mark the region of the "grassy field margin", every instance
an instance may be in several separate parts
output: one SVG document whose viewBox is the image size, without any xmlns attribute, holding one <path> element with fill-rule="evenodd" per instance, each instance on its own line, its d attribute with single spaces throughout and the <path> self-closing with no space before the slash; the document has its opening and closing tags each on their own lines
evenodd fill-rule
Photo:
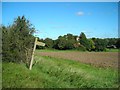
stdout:
<svg viewBox="0 0 120 90">
<path fill-rule="evenodd" d="M 31 71 L 27 68 L 25 64 L 6 63 L 4 61 L 3 65 L 2 70 L 3 68 L 3 87 L 10 88 L 10 87 L 15 88 L 117 88 L 118 86 L 118 73 L 116 70 L 109 68 L 100 68 L 92 66 L 87 64 L 79 63 L 76 61 L 68 60 L 64 59 L 60 59 L 47 56 L 41 56 L 35 55 L 35 61 L 36 61 Z"/>
</svg>

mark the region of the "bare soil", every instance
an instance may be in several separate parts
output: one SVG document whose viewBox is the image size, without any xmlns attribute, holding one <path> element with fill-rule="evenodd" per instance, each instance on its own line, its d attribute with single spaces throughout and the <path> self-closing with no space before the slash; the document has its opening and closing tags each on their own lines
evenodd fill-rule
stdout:
<svg viewBox="0 0 120 90">
<path fill-rule="evenodd" d="M 73 52 L 74 51 L 70 52 L 56 52 L 52 51 L 54 52 L 39 52 L 38 54 L 42 56 L 48 56 L 57 58 L 66 59 L 74 60 L 79 61 L 83 63 L 91 64 L 96 66 L 103 67 L 110 67 L 117 68 L 118 66 L 118 52 L 75 52 L 77 51 Z"/>
</svg>

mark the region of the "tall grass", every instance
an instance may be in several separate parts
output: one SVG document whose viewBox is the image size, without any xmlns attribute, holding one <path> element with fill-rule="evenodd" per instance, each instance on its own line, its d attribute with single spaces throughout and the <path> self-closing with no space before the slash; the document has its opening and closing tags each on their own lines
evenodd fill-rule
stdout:
<svg viewBox="0 0 120 90">
<path fill-rule="evenodd" d="M 118 87 L 118 75 L 116 70 L 109 68 L 100 68 L 85 64 L 79 63 L 80 62 L 70 60 L 54 58 L 50 57 L 43 57 L 36 55 L 35 56 L 35 61 L 36 61 L 31 71 L 25 66 L 25 64 L 6 63 L 4 61 L 3 66 L 3 87 L 7 87 L 27 88 L 29 87 L 34 88 L 111 88 Z"/>
</svg>

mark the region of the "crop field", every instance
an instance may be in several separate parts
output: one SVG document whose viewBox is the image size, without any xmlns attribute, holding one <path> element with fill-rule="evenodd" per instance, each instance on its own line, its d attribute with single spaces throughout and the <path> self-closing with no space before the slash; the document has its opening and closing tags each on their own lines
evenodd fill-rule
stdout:
<svg viewBox="0 0 120 90">
<path fill-rule="evenodd" d="M 71 51 L 73 52 L 69 51 L 52 51 L 48 52 L 50 51 L 47 52 L 43 50 L 42 51 L 38 51 L 37 54 L 43 56 L 47 56 L 59 58 L 64 59 L 74 60 L 84 63 L 91 64 L 95 66 L 104 67 L 108 67 L 117 68 L 118 66 L 118 52 L 85 52 Z"/>
<path fill-rule="evenodd" d="M 116 63 L 117 66 L 117 53 L 96 53 L 92 52 L 90 53 L 86 52 L 68 51 L 47 51 L 43 50 L 43 51 L 40 50 L 36 50 L 35 53 L 34 62 L 32 70 L 29 70 L 24 63 L 19 64 L 15 63 L 11 63 L 3 62 L 2 65 L 2 87 L 5 88 L 117 88 L 119 84 L 118 83 L 118 71 L 114 68 L 112 68 L 108 67 L 107 60 L 110 65 L 114 64 L 113 67 Z M 101 67 L 97 67 L 93 65 L 85 64 L 87 63 L 92 63 L 100 66 L 102 62 L 105 62 L 105 65 L 103 63 L 103 66 Z M 105 66 L 107 66 L 107 69 L 106 67 L 102 67 Z M 98 60 L 98 64 L 97 62 Z"/>
</svg>

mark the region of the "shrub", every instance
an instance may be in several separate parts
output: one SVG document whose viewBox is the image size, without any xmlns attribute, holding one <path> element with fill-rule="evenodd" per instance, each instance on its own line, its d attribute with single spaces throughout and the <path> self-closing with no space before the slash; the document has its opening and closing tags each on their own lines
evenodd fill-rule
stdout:
<svg viewBox="0 0 120 90">
<path fill-rule="evenodd" d="M 75 49 L 81 51 L 86 51 L 86 48 L 82 45 L 80 45 L 80 46 Z"/>
<path fill-rule="evenodd" d="M 35 30 L 31 25 L 27 19 L 26 21 L 26 19 L 23 15 L 22 17 L 18 17 L 11 26 L 7 27 L 3 26 L 2 29 L 2 36 L 3 34 L 2 42 L 3 46 L 2 49 L 3 61 L 14 62 L 18 62 L 18 63 L 22 62 L 29 63 L 29 61 L 31 58 L 32 51 L 34 42 L 34 38 L 35 39 L 32 34 L 33 34 Z"/>
</svg>

